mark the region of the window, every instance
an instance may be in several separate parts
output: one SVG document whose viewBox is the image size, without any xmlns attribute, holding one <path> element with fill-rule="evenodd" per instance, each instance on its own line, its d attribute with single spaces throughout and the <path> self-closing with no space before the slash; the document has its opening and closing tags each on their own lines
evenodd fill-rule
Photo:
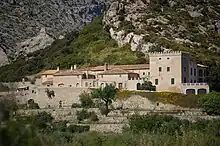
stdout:
<svg viewBox="0 0 220 146">
<path fill-rule="evenodd" d="M 143 75 L 145 75 L 145 72 L 143 72 Z"/>
<path fill-rule="evenodd" d="M 161 60 L 161 58 L 158 59 Z"/>
<path fill-rule="evenodd" d="M 201 68 L 199 71 L 199 76 L 202 77 L 203 75 L 203 70 Z"/>
<path fill-rule="evenodd" d="M 184 83 L 186 83 L 186 77 L 184 77 Z"/>
<path fill-rule="evenodd" d="M 191 73 L 189 74 L 193 75 L 193 69 L 191 67 Z"/>
<path fill-rule="evenodd" d="M 159 84 L 158 79 L 155 79 L 155 85 L 158 85 Z"/>
<path fill-rule="evenodd" d="M 186 67 L 184 67 L 184 72 L 186 72 Z"/>
<path fill-rule="evenodd" d="M 191 80 L 191 83 L 193 83 L 193 80 Z"/>
<path fill-rule="evenodd" d="M 195 83 L 198 81 L 194 80 L 194 84 Z"/>
<path fill-rule="evenodd" d="M 121 77 L 121 74 L 118 76 Z"/>
<path fill-rule="evenodd" d="M 167 60 L 171 59 L 169 58 L 168 56 Z"/>
<path fill-rule="evenodd" d="M 171 85 L 175 84 L 175 79 L 173 78 L 171 78 Z"/>
<path fill-rule="evenodd" d="M 163 71 L 162 70 L 162 67 L 159 67 L 159 72 Z"/>
<path fill-rule="evenodd" d="M 167 67 L 167 72 L 170 72 L 170 67 Z"/>
<path fill-rule="evenodd" d="M 194 76 L 196 76 L 197 75 L 196 70 L 195 68 L 194 70 Z"/>
<path fill-rule="evenodd" d="M 150 75 L 150 72 L 148 72 L 148 75 Z"/>
<path fill-rule="evenodd" d="M 47 77 L 47 75 L 44 76 Z"/>
<path fill-rule="evenodd" d="M 88 82 L 85 82 L 85 87 L 88 87 Z"/>
</svg>

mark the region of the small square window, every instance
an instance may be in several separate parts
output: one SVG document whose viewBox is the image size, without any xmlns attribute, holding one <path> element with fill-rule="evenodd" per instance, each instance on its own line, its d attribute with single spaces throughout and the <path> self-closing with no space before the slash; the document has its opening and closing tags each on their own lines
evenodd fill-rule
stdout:
<svg viewBox="0 0 220 146">
<path fill-rule="evenodd" d="M 161 60 L 161 58 L 158 59 Z"/>
<path fill-rule="evenodd" d="M 159 72 L 163 71 L 162 70 L 162 67 L 159 67 Z"/>
<path fill-rule="evenodd" d="M 167 60 L 171 59 L 169 58 L 168 56 Z"/>
<path fill-rule="evenodd" d="M 184 72 L 186 72 L 186 67 L 184 67 Z"/>
<path fill-rule="evenodd" d="M 167 67 L 167 72 L 170 72 L 170 67 Z"/>
<path fill-rule="evenodd" d="M 143 72 L 143 75 L 145 75 L 145 72 Z"/>
<path fill-rule="evenodd" d="M 158 79 L 155 79 L 155 85 L 158 85 L 159 84 Z"/>
</svg>

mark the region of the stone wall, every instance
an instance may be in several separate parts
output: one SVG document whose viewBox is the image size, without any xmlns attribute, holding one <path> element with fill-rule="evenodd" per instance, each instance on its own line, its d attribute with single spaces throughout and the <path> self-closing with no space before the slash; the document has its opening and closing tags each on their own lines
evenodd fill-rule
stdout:
<svg viewBox="0 0 220 146">
<path fill-rule="evenodd" d="M 49 106 L 52 107 L 59 107 L 59 102 L 62 101 L 62 106 L 70 106 L 74 103 L 79 103 L 79 96 L 83 91 L 88 92 L 89 92 L 89 90 L 84 88 L 79 88 L 69 87 L 63 88 L 65 87 L 60 88 L 59 87 L 55 88 L 39 88 L 37 90 L 37 94 L 34 100 L 38 103 L 41 108 L 44 108 Z M 51 99 L 49 99 L 46 92 L 44 91 L 47 89 L 50 91 L 54 91 L 55 95 L 56 96 Z"/>
</svg>

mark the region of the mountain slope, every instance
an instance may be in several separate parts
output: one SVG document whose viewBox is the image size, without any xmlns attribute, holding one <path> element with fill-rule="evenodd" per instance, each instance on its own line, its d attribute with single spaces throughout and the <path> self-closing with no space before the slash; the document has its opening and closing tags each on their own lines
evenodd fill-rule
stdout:
<svg viewBox="0 0 220 146">
<path fill-rule="evenodd" d="M 117 44 L 103 28 L 102 21 L 102 17 L 98 17 L 86 26 L 78 33 L 72 33 L 67 35 L 62 39 L 58 39 L 54 41 L 52 45 L 43 50 L 40 50 L 33 53 L 30 53 L 26 56 L 21 55 L 18 59 L 11 64 L 4 66 L 0 68 L 0 81 L 6 82 L 9 81 L 19 81 L 27 75 L 31 75 L 39 72 L 43 69 L 55 68 L 58 66 L 61 68 L 70 68 L 71 65 L 77 64 L 78 67 L 83 66 L 87 66 L 102 65 L 106 62 L 112 64 L 127 64 L 146 63 L 146 59 L 145 59 L 143 54 L 134 52 L 132 52 L 129 46 L 126 46 L 118 48 Z"/>
<path fill-rule="evenodd" d="M 37 50 L 42 49 L 51 44 L 55 39 L 63 36 L 67 33 L 77 30 L 89 22 L 95 17 L 101 14 L 102 12 L 111 0 L 1 0 L 0 3 L 0 66 L 6 63 L 17 56 L 21 54 L 26 54 Z M 38 35 L 41 30 L 45 30 L 44 35 Z"/>
</svg>

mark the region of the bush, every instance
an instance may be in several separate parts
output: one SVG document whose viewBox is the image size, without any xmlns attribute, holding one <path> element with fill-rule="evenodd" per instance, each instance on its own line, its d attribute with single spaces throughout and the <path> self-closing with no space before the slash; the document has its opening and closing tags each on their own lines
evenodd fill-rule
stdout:
<svg viewBox="0 0 220 146">
<path fill-rule="evenodd" d="M 109 109 L 104 106 L 100 106 L 99 109 L 101 114 L 107 116 L 110 111 Z"/>
<path fill-rule="evenodd" d="M 33 99 L 29 99 L 28 101 L 28 105 L 29 109 L 39 109 L 40 108 L 38 104 L 34 102 L 34 100 Z"/>
<path fill-rule="evenodd" d="M 201 97 L 199 101 L 200 107 L 208 114 L 220 115 L 220 93 L 215 92 L 211 92 L 213 93 L 206 94 Z"/>
<path fill-rule="evenodd" d="M 50 125 L 52 123 L 53 119 L 54 119 L 50 113 L 44 112 L 42 112 L 33 117 L 33 120 L 35 121 L 33 121 L 36 126 L 40 129 L 46 129 L 48 125 Z"/>
<path fill-rule="evenodd" d="M 67 129 L 67 131 L 73 133 L 77 133 L 88 132 L 90 130 L 90 126 L 84 126 L 74 125 L 70 125 Z"/>
<path fill-rule="evenodd" d="M 72 108 L 81 108 L 82 106 L 81 105 L 77 103 L 73 103 L 71 107 Z"/>
<path fill-rule="evenodd" d="M 84 93 L 80 94 L 79 98 L 80 96 L 80 100 L 82 107 L 87 108 L 89 108 L 93 106 L 93 101 L 89 93 L 83 92 Z"/>
<path fill-rule="evenodd" d="M 94 122 L 99 121 L 97 114 L 93 111 L 89 113 L 89 116 L 90 114 L 89 119 Z"/>
<path fill-rule="evenodd" d="M 161 115 L 134 115 L 131 117 L 129 117 L 129 122 L 130 130 L 136 133 L 143 132 L 153 132 L 166 133 L 170 135 L 173 135 L 177 133 L 180 134 L 182 132 L 180 128 L 185 128 L 185 129 L 189 127 L 189 121 L 185 120 L 181 120 L 177 118 L 171 117 L 173 116 Z"/>
<path fill-rule="evenodd" d="M 84 109 L 80 111 L 77 111 L 76 116 L 77 114 L 77 119 L 80 121 L 90 118 L 88 117 L 90 116 L 87 110 Z"/>
</svg>

